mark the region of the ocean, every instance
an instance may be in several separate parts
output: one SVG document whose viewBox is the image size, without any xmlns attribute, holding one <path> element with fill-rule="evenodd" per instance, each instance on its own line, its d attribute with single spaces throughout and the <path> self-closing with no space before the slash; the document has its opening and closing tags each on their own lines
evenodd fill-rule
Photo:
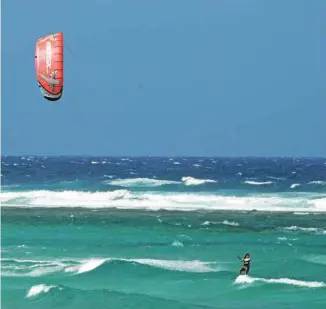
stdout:
<svg viewBox="0 0 326 309">
<path fill-rule="evenodd" d="M 1 167 L 1 300 L 3 309 L 54 308 L 136 308 L 179 309 L 212 308 L 257 309 L 263 308 L 326 309 L 326 158 L 234 158 L 102 157 L 2 157 Z M 252 256 L 249 276 L 239 276 L 238 270 L 242 265 L 238 258 L 248 252 Z"/>
</svg>

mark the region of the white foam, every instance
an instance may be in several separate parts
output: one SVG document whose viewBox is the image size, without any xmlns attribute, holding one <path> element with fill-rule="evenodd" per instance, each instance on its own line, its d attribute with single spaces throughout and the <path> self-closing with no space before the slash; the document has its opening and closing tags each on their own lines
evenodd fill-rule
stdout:
<svg viewBox="0 0 326 309">
<path fill-rule="evenodd" d="M 138 263 L 152 266 L 169 270 L 177 271 L 196 272 L 202 273 L 203 272 L 209 272 L 220 271 L 220 269 L 215 269 L 208 266 L 213 263 L 211 262 L 204 262 L 196 260 L 192 261 L 172 260 L 167 260 L 147 259 L 133 259 L 128 261 L 133 261 Z"/>
<path fill-rule="evenodd" d="M 111 208 L 138 209 L 161 210 L 159 209 L 188 211 L 201 209 L 212 210 L 232 210 L 249 211 L 253 209 L 260 211 L 283 211 L 326 212 L 326 199 L 324 194 L 311 196 L 307 195 L 301 195 L 292 197 L 288 196 L 268 195 L 244 196 L 228 196 L 198 193 L 165 193 L 155 192 L 151 193 L 137 192 L 131 192 L 127 190 L 118 190 L 105 192 L 53 191 L 41 190 L 39 191 L 5 192 L 0 192 L 0 201 L 3 206 L 30 207 L 74 207 L 97 208 Z"/>
<path fill-rule="evenodd" d="M 312 181 L 307 184 L 323 185 L 326 185 L 326 181 Z"/>
<path fill-rule="evenodd" d="M 299 286 L 313 288 L 321 287 L 325 287 L 326 285 L 324 282 L 312 281 L 304 281 L 286 278 L 273 279 L 259 278 L 251 277 L 247 275 L 241 275 L 236 278 L 235 283 L 236 284 L 241 284 L 245 283 L 250 284 L 254 282 L 274 283 L 275 284 L 285 284 Z"/>
<path fill-rule="evenodd" d="M 0 194 L 0 199 L 1 203 L 5 203 L 11 200 L 23 199 L 23 203 L 26 205 L 35 206 L 82 206 L 90 202 L 94 206 L 106 205 L 108 201 L 112 201 L 116 200 L 127 199 L 131 197 L 129 191 L 125 190 L 118 190 L 106 192 L 95 192 L 69 191 L 69 190 L 58 192 L 54 191 L 40 190 L 39 191 L 17 192 L 8 192 Z"/>
<path fill-rule="evenodd" d="M 197 260 L 164 260 L 145 258 L 138 259 L 138 258 L 131 259 L 119 258 L 93 258 L 85 260 L 78 260 L 70 259 L 55 261 L 47 261 L 48 264 L 58 265 L 59 264 L 65 267 L 58 268 L 57 271 L 62 271 L 75 274 L 75 275 L 89 272 L 99 267 L 106 262 L 121 261 L 141 264 L 164 269 L 176 271 L 195 272 L 214 272 L 221 271 L 221 268 L 217 267 L 211 267 L 217 263 L 215 262 L 205 262 Z M 26 276 L 31 274 L 22 274 L 18 272 L 13 272 L 11 276 Z M 46 261 L 34 261 L 35 264 L 31 267 L 40 267 L 38 266 Z M 182 242 L 176 241 L 173 244 L 173 246 L 183 246 Z M 9 265 L 12 271 L 15 271 L 17 266 L 15 265 Z M 23 263 L 23 260 L 17 260 L 22 263 Z M 39 285 L 39 289 L 42 290 L 42 289 Z M 34 260 L 28 260 L 30 262 Z M 38 290 L 35 287 L 34 290 Z"/>
<path fill-rule="evenodd" d="M 120 179 L 109 181 L 104 182 L 111 185 L 112 185 L 124 187 L 156 187 L 171 184 L 177 184 L 181 182 L 164 180 L 160 180 L 147 178 L 131 178 L 129 179 Z"/>
<path fill-rule="evenodd" d="M 84 261 L 79 265 L 78 265 L 66 268 L 65 271 L 66 272 L 74 272 L 78 274 L 85 273 L 93 270 L 100 266 L 105 262 L 111 259 L 92 259 Z"/>
<path fill-rule="evenodd" d="M 55 266 L 51 265 L 48 267 L 38 267 L 25 275 L 27 276 L 34 277 L 38 277 L 47 275 L 51 273 L 58 272 L 64 269 L 64 266 Z"/>
<path fill-rule="evenodd" d="M 263 182 L 251 181 L 245 181 L 246 184 L 255 185 L 269 185 L 273 183 L 274 182 L 268 181 Z"/>
<path fill-rule="evenodd" d="M 290 188 L 293 189 L 301 185 L 299 183 L 295 183 L 293 184 L 292 184 Z"/>
<path fill-rule="evenodd" d="M 44 263 L 46 264 L 54 262 L 50 260 L 38 260 L 26 259 L 22 259 L 6 258 L 1 258 L 1 261 L 4 262 L 10 262 L 12 261 L 18 263 L 40 263 L 40 264 Z"/>
<path fill-rule="evenodd" d="M 136 259 L 114 258 L 103 258 L 101 259 L 93 259 L 80 261 L 80 264 L 69 267 L 65 269 L 65 272 L 72 272 L 76 274 L 79 274 L 91 271 L 102 265 L 104 262 L 111 261 L 122 261 L 136 263 L 164 269 L 176 271 L 195 272 L 211 272 L 220 271 L 220 268 L 213 268 L 209 266 L 217 263 L 213 262 L 204 262 L 196 260 L 192 261 L 176 260 L 170 260 L 148 259 Z M 179 242 L 173 242 L 177 246 L 183 246 L 183 244 Z"/>
<path fill-rule="evenodd" d="M 196 260 L 191 261 L 179 260 L 170 260 L 148 259 L 136 259 L 114 258 L 106 258 L 104 259 L 94 259 L 83 261 L 81 265 L 74 266 L 70 268 L 65 270 L 78 274 L 86 272 L 93 270 L 101 265 L 107 261 L 122 261 L 136 263 L 164 269 L 176 271 L 197 272 L 211 272 L 220 271 L 220 268 L 213 268 L 209 266 L 216 263 L 214 262 L 204 262 Z M 177 246 L 184 245 L 178 242 Z"/>
<path fill-rule="evenodd" d="M 174 241 L 172 244 L 172 246 L 179 247 L 183 247 L 184 246 L 182 242 L 178 241 Z"/>
<path fill-rule="evenodd" d="M 221 223 L 225 225 L 235 226 L 239 226 L 239 223 L 235 222 L 232 222 L 225 220 Z"/>
<path fill-rule="evenodd" d="M 59 261 L 50 261 L 28 260 L 6 259 L 1 259 L 2 264 L 2 268 L 6 269 L 6 271 L 3 271 L 1 275 L 7 277 L 38 277 L 47 275 L 51 273 L 57 272 L 62 270 L 65 268 L 65 264 Z M 6 264 L 12 262 L 19 264 L 18 265 Z"/>
<path fill-rule="evenodd" d="M 6 270 L 2 272 L 1 276 L 20 277 L 38 277 L 47 275 L 50 273 L 65 271 L 63 272 L 72 272 L 78 274 L 88 272 L 100 266 L 106 261 L 110 260 L 110 258 L 100 259 L 96 259 L 80 260 L 76 259 L 62 260 L 28 260 L 6 259 L 1 259 L 2 263 L 2 268 Z M 9 262 L 13 262 L 18 264 L 7 264 Z M 4 262 L 8 262 L 4 266 Z"/>
<path fill-rule="evenodd" d="M 285 178 L 279 177 L 270 176 L 266 176 L 266 178 L 268 178 L 278 180 L 285 180 Z"/>
<path fill-rule="evenodd" d="M 292 227 L 286 227 L 283 229 L 290 230 L 295 230 L 310 231 L 315 231 L 315 232 L 319 230 L 316 228 L 312 228 L 314 227 L 307 228 L 295 226 L 290 226 Z"/>
<path fill-rule="evenodd" d="M 206 183 L 216 183 L 216 181 L 215 180 L 205 179 L 197 179 L 193 177 L 187 176 L 186 177 L 182 177 L 182 181 L 183 181 L 185 185 L 190 186 L 200 185 Z"/>
<path fill-rule="evenodd" d="M 41 293 L 46 293 L 50 291 L 50 289 L 57 287 L 54 285 L 49 285 L 42 284 L 38 285 L 32 286 L 26 295 L 26 297 L 33 297 Z"/>
<path fill-rule="evenodd" d="M 308 227 L 308 228 L 296 226 L 291 226 L 289 227 L 285 227 L 284 230 L 293 231 L 297 231 L 310 232 L 314 232 L 318 234 L 326 234 L 326 230 L 320 229 L 322 228 Z"/>
</svg>

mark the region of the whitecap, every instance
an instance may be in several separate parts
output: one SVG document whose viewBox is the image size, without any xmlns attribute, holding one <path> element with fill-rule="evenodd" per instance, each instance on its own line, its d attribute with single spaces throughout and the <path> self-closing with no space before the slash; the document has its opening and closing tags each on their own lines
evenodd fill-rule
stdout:
<svg viewBox="0 0 326 309">
<path fill-rule="evenodd" d="M 326 211 L 326 200 L 325 195 L 321 194 L 312 196 L 306 195 L 295 196 L 293 197 L 274 194 L 266 195 L 261 194 L 250 196 L 229 196 L 212 194 L 194 193 L 185 193 L 137 192 L 132 192 L 124 189 L 104 192 L 92 192 L 65 190 L 66 191 L 53 191 L 47 190 L 0 192 L 0 201 L 2 206 L 31 207 L 74 207 L 97 208 L 147 209 L 155 211 L 162 209 L 169 210 L 188 211 L 204 209 L 209 210 L 229 210 L 248 211 L 255 209 L 258 211 L 275 211 L 306 212 L 313 213 Z"/>
<path fill-rule="evenodd" d="M 105 183 L 116 186 L 127 187 L 155 187 L 172 184 L 178 184 L 179 182 L 167 180 L 163 180 L 147 178 L 130 178 L 126 179 L 118 179 L 110 181 L 105 181 Z"/>
<path fill-rule="evenodd" d="M 41 293 L 46 293 L 50 291 L 51 289 L 57 287 L 54 285 L 50 285 L 41 284 L 33 286 L 32 286 L 26 295 L 27 298 L 36 296 Z"/>
<path fill-rule="evenodd" d="M 182 177 L 182 181 L 183 181 L 185 185 L 190 186 L 200 185 L 206 183 L 216 183 L 216 181 L 215 180 L 207 179 L 197 179 L 193 177 L 187 176 L 186 177 Z"/>
<path fill-rule="evenodd" d="M 250 180 L 244 182 L 247 184 L 254 185 L 269 185 L 273 183 L 274 182 L 268 181 L 263 182 L 253 181 L 248 181 Z"/>
<path fill-rule="evenodd" d="M 239 223 L 232 221 L 231 222 L 226 220 L 225 219 L 222 223 L 222 224 L 232 226 L 239 226 Z"/>
<path fill-rule="evenodd" d="M 178 241 L 174 241 L 172 244 L 172 246 L 177 247 L 183 247 L 184 246 L 182 242 Z"/>
<path fill-rule="evenodd" d="M 100 266 L 108 260 L 111 260 L 109 259 L 90 259 L 84 261 L 79 265 L 77 265 L 65 268 L 65 272 L 74 272 L 78 274 L 89 272 L 95 269 Z"/>
<path fill-rule="evenodd" d="M 324 185 L 322 186 L 326 185 L 326 181 L 312 181 L 307 184 L 322 185 Z"/>
</svg>

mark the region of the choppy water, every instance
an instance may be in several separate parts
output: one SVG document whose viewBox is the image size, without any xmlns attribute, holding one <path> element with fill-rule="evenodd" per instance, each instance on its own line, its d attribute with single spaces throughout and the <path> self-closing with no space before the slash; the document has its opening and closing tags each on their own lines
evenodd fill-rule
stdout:
<svg viewBox="0 0 326 309">
<path fill-rule="evenodd" d="M 276 159 L 184 158 L 86 158 L 2 157 L 2 203 L 2 242 L 1 254 L 2 308 L 274 308 L 326 308 L 326 159 Z M 239 262 L 236 256 L 250 252 L 253 260 L 249 277 L 238 276 Z"/>
</svg>

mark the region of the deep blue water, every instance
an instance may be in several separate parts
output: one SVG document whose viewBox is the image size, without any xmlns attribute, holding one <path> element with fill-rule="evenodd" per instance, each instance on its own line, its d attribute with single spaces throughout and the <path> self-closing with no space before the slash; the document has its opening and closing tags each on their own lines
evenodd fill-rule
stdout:
<svg viewBox="0 0 326 309">
<path fill-rule="evenodd" d="M 230 209 L 298 210 L 303 209 L 315 211 L 325 210 L 326 178 L 326 159 L 278 158 L 238 158 L 134 158 L 32 157 L 4 157 L 2 161 L 2 205 L 17 205 L 21 204 L 33 206 L 88 206 L 144 208 L 189 209 L 203 208 L 208 209 Z"/>
</svg>

